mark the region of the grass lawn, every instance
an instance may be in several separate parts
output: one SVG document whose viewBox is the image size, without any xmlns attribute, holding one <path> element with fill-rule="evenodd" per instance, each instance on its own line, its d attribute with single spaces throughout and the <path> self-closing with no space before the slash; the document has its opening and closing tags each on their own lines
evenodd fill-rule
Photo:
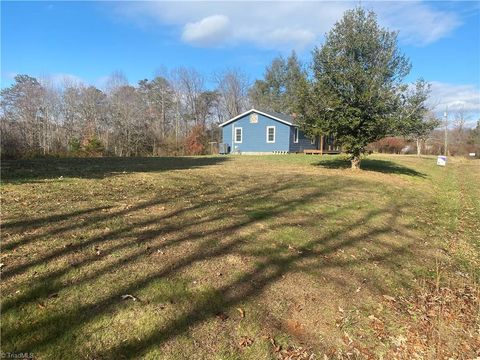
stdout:
<svg viewBox="0 0 480 360">
<path fill-rule="evenodd" d="M 2 162 L 2 279 L 1 352 L 29 352 L 39 359 L 120 359 L 124 358 L 173 359 L 239 359 L 374 358 L 473 359 L 480 355 L 480 160 L 452 159 L 446 168 L 437 167 L 433 157 L 393 156 L 372 156 L 363 162 L 364 171 L 352 172 L 343 158 L 330 156 L 281 155 L 228 157 L 57 159 Z"/>
</svg>

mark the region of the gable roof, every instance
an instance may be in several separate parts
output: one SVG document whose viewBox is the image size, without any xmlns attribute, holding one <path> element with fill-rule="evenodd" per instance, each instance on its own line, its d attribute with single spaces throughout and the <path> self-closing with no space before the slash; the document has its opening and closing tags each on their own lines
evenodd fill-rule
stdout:
<svg viewBox="0 0 480 360">
<path fill-rule="evenodd" d="M 294 119 L 291 116 L 284 114 L 271 111 L 267 111 L 263 110 L 261 111 L 253 108 L 249 110 L 223 123 L 218 126 L 222 127 L 231 123 L 253 112 L 260 114 L 280 122 L 290 126 L 298 126 L 293 123 Z"/>
</svg>

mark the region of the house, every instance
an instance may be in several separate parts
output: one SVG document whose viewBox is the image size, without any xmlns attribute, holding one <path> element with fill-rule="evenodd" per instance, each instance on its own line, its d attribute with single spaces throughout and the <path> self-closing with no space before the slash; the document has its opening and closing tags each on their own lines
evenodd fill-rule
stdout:
<svg viewBox="0 0 480 360">
<path fill-rule="evenodd" d="M 332 137 L 327 136 L 317 137 L 310 137 L 301 130 L 293 117 L 288 115 L 269 111 L 251 109 L 219 125 L 222 129 L 223 141 L 223 145 L 220 150 L 221 153 L 241 153 L 246 154 L 269 153 L 328 152 L 338 152 L 338 147 L 334 146 Z"/>
</svg>

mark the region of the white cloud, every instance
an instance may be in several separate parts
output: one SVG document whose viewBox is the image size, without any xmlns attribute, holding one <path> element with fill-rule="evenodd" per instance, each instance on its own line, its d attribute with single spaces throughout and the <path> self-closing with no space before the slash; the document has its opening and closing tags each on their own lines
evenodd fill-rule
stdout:
<svg viewBox="0 0 480 360">
<path fill-rule="evenodd" d="M 230 22 L 228 17 L 223 15 L 213 15 L 204 18 L 197 22 L 187 23 L 184 27 L 182 35 L 182 40 L 188 43 L 199 45 L 214 45 L 222 43 L 228 35 Z"/>
<path fill-rule="evenodd" d="M 316 44 L 342 15 L 345 10 L 358 6 L 357 1 L 319 2 L 307 1 L 303 2 L 297 1 L 257 2 L 250 1 L 210 2 L 197 1 L 189 2 L 124 2 L 115 3 L 115 14 L 121 19 L 132 21 L 143 27 L 158 24 L 169 25 L 179 29 L 181 40 L 199 46 L 214 46 L 247 42 L 263 48 L 276 49 L 300 49 Z M 392 29 L 400 31 L 400 39 L 406 43 L 422 46 L 436 41 L 450 34 L 460 23 L 459 17 L 454 12 L 436 9 L 434 3 L 424 3 L 419 1 L 387 2 L 363 2 L 363 6 L 374 10 L 378 15 L 380 23 Z"/>
<path fill-rule="evenodd" d="M 464 111 L 469 116 L 471 121 L 476 120 L 480 114 L 480 89 L 478 86 L 471 84 L 463 84 L 459 85 L 440 82 L 436 81 L 432 81 L 431 95 L 429 101 L 430 106 L 433 107 L 434 111 L 439 114 L 443 114 L 447 106 L 450 113 L 454 113 L 458 111 Z"/>
<path fill-rule="evenodd" d="M 263 45 L 268 47 L 272 47 L 279 48 L 288 47 L 292 45 L 297 48 L 303 48 L 311 43 L 315 40 L 316 36 L 312 31 L 302 29 L 282 28 L 278 28 L 280 29 L 275 29 L 265 35 L 265 37 L 259 39 L 258 42 Z"/>
<path fill-rule="evenodd" d="M 431 104 L 438 108 L 444 109 L 447 105 L 450 110 L 460 110 L 480 112 L 480 90 L 477 86 L 470 84 L 455 85 L 436 81 L 431 82 L 432 87 L 431 98 Z"/>
<path fill-rule="evenodd" d="M 378 12 L 380 21 L 390 28 L 400 30 L 400 38 L 403 42 L 415 45 L 422 46 L 427 45 L 447 36 L 462 23 L 456 13 L 438 10 L 434 10 L 431 6 L 419 1 L 407 1 L 405 2 L 390 2 L 373 4 L 373 8 Z"/>
</svg>

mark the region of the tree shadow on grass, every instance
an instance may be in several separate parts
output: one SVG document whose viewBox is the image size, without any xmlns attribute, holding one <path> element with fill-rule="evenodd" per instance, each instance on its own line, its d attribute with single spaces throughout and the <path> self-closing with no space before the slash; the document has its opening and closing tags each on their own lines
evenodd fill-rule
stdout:
<svg viewBox="0 0 480 360">
<path fill-rule="evenodd" d="M 339 182 L 333 177 L 312 188 L 308 178 L 302 179 L 286 174 L 281 179 L 271 178 L 260 184 L 246 180 L 230 179 L 225 185 L 229 192 L 224 194 L 215 183 L 208 185 L 187 205 L 180 204 L 165 213 L 156 214 L 152 209 L 149 217 L 127 216 L 151 209 L 165 199 L 156 199 L 127 209 L 105 214 L 92 210 L 89 224 L 94 223 L 103 229 L 107 220 L 128 217 L 132 219 L 115 229 L 107 229 L 100 234 L 90 235 L 70 245 L 67 236 L 70 230 L 80 234 L 85 228 L 85 223 L 65 225 L 64 220 L 69 218 L 70 214 L 48 219 L 59 239 L 65 238 L 64 242 L 54 243 L 47 252 L 35 255 L 3 273 L 7 280 L 14 280 L 9 284 L 15 288 L 23 281 L 23 292 L 13 294 L 3 301 L 3 311 L 8 317 L 3 334 L 8 349 L 41 352 L 49 349 L 61 357 L 71 351 L 76 355 L 85 354 L 77 342 L 71 349 L 69 341 L 101 318 L 112 316 L 138 304 L 121 302 L 122 295 L 143 293 L 150 286 L 175 276 L 200 263 L 222 261 L 229 255 L 252 259 L 253 266 L 230 278 L 205 297 L 191 290 L 186 299 L 192 305 L 162 322 L 153 330 L 103 348 L 92 348 L 90 356 L 96 358 L 138 358 L 161 346 L 167 341 L 189 332 L 191 328 L 222 313 L 228 312 L 260 295 L 284 276 L 295 272 L 316 273 L 332 282 L 344 281 L 342 270 L 357 264 L 366 264 L 373 260 L 382 261 L 389 267 L 393 260 L 406 251 L 408 241 L 400 246 L 385 246 L 374 255 L 356 258 L 332 256 L 338 252 L 368 245 L 368 240 L 388 233 L 398 226 L 397 222 L 406 204 L 388 204 L 364 213 L 337 228 L 318 233 L 295 250 L 279 246 L 264 249 L 269 244 L 257 240 L 259 249 L 248 248 L 253 239 L 260 239 L 272 232 L 290 226 L 294 211 L 308 205 L 327 203 L 351 187 L 358 187 L 361 182 L 349 178 Z M 98 287 L 98 298 L 89 298 L 86 291 L 87 302 L 72 301 L 58 308 L 63 300 L 90 287 Z M 33 310 L 40 307 L 35 321 L 11 322 L 26 309 Z M 11 227 L 21 234 L 44 223 L 39 220 L 33 223 L 21 223 L 21 228 Z M 155 262 L 151 259 L 159 253 L 176 253 L 181 253 L 180 257 Z M 318 217 L 295 220 L 297 226 L 312 227 L 319 221 Z M 363 274 L 352 271 L 348 275 L 348 281 L 356 284 L 362 281 Z M 141 307 L 157 304 L 154 296 L 142 297 Z M 184 199 L 188 197 L 191 189 L 178 189 L 177 197 Z M 335 221 L 335 213 L 322 214 L 322 221 Z M 372 281 L 362 286 L 381 287 L 381 282 Z M 44 233 L 41 237 L 28 241 L 44 242 L 49 234 Z M 38 275 L 35 269 L 42 264 L 49 266 Z M 336 276 L 328 276 L 328 269 L 339 269 Z M 20 251 L 27 242 L 16 243 L 15 250 Z M 366 230 L 360 234 L 352 231 L 362 226 Z M 356 206 L 346 206 L 345 210 L 356 211 Z M 154 265 L 142 271 L 141 264 Z M 126 282 L 121 278 L 132 271 Z M 378 222 L 378 217 L 384 217 L 386 222 Z M 100 256 L 91 250 L 101 249 Z M 405 240 L 414 241 L 404 233 Z M 109 284 L 115 278 L 116 284 Z"/>
<path fill-rule="evenodd" d="M 391 174 L 395 174 L 411 176 L 425 178 L 426 174 L 417 171 L 413 169 L 388 160 L 370 159 L 366 158 L 361 161 L 361 169 L 364 170 L 377 172 Z M 338 158 L 329 158 L 323 159 L 316 163 L 314 165 L 330 169 L 347 169 L 351 168 L 351 164 L 350 160 L 343 158 L 336 157 Z"/>
<path fill-rule="evenodd" d="M 124 158 L 114 157 L 92 158 L 45 158 L 26 160 L 2 160 L 2 182 L 7 183 L 19 183 L 34 182 L 47 179 L 70 178 L 83 178 L 90 179 L 103 178 L 120 174 L 139 172 L 158 172 L 172 170 L 176 170 L 193 169 L 206 166 L 217 165 L 227 160 L 227 157 L 213 156 L 204 156 L 200 157 L 138 157 Z"/>
</svg>

